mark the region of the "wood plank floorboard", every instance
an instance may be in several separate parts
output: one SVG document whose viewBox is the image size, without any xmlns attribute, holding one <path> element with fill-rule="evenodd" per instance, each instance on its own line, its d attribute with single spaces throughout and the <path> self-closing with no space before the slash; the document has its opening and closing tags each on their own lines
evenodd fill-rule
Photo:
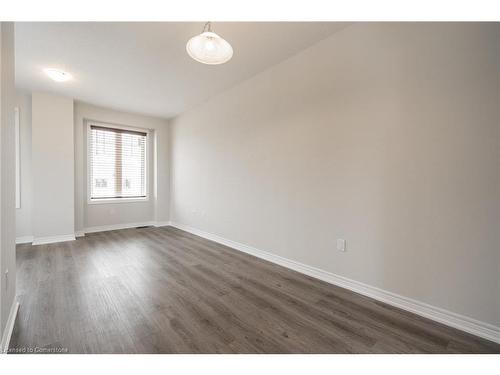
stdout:
<svg viewBox="0 0 500 375">
<path fill-rule="evenodd" d="M 36 246 L 17 245 L 17 287 L 20 306 L 10 345 L 10 353 L 30 351 L 38 352 L 99 353 L 500 353 L 500 345 L 471 335 L 341 288 L 329 284 L 171 227 L 121 230 L 89 234 L 74 241 Z"/>
</svg>

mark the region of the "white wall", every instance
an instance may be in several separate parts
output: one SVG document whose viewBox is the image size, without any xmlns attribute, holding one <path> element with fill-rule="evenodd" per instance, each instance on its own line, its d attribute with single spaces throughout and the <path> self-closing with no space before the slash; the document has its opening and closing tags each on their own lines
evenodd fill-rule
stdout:
<svg viewBox="0 0 500 375">
<path fill-rule="evenodd" d="M 33 234 L 35 240 L 47 237 L 60 236 L 74 236 L 74 166 L 73 99 L 46 93 L 34 92 L 32 96 L 32 140 L 33 204 Z"/>
<path fill-rule="evenodd" d="M 155 169 L 154 179 L 155 179 L 152 192 L 155 200 L 154 213 L 154 220 L 157 225 L 167 225 L 170 219 L 170 142 L 169 125 L 168 120 L 162 120 L 162 125 L 155 128 L 154 149 L 154 171 Z"/>
<path fill-rule="evenodd" d="M 0 151 L 1 155 L 0 168 L 0 255 L 0 338 L 4 339 L 5 329 L 15 297 L 16 269 L 15 246 L 15 143 L 14 120 L 14 24 L 10 22 L 0 22 Z M 8 275 L 4 274 L 8 269 Z"/>
<path fill-rule="evenodd" d="M 500 191 L 499 26 L 494 24 L 389 24 L 366 23 L 352 25 L 300 53 L 178 117 L 172 121 L 171 217 L 174 221 L 467 316 L 500 326 Z M 335 238 L 346 238 L 348 250 L 345 254 L 335 250 Z"/>
<path fill-rule="evenodd" d="M 50 101 L 48 106 L 36 98 L 34 100 L 42 104 L 42 116 L 37 115 L 39 126 L 37 146 L 39 153 L 43 154 L 41 159 L 37 157 L 37 166 L 32 166 L 32 147 L 32 103 L 31 93 L 18 91 L 16 97 L 16 104 L 20 109 L 21 179 L 21 208 L 16 211 L 16 238 L 26 241 L 31 236 L 39 237 L 43 235 L 34 233 L 32 222 L 44 221 L 43 217 L 33 211 L 33 195 L 37 192 L 44 197 L 32 175 L 37 172 L 42 189 L 53 191 L 50 180 L 46 178 L 46 158 L 59 157 L 62 152 L 46 142 L 57 142 L 57 147 L 64 147 L 67 155 L 74 146 L 74 185 L 67 183 L 58 187 L 66 198 L 65 203 L 59 202 L 66 218 L 70 215 L 69 203 L 74 198 L 74 228 L 68 234 L 70 220 L 59 220 L 51 213 L 45 217 L 54 222 L 51 231 L 51 235 L 70 235 L 74 232 L 81 232 L 88 228 L 103 227 L 124 224 L 153 222 L 163 224 L 169 221 L 169 161 L 168 120 L 112 110 L 80 102 L 75 102 L 73 119 L 74 131 L 71 141 L 69 133 L 62 137 L 53 135 L 57 130 L 53 124 L 49 126 L 42 125 L 48 120 L 44 116 L 59 116 L 65 112 L 65 121 L 56 121 L 58 127 L 66 124 L 69 113 L 69 106 L 73 99 L 54 96 L 42 93 L 34 93 L 35 97 L 44 98 Z M 84 119 L 88 119 L 115 124 L 128 125 L 152 130 L 149 145 L 149 165 L 150 201 L 143 203 L 124 203 L 87 205 L 86 129 Z M 68 163 L 72 158 L 64 158 L 65 170 L 70 171 Z M 63 178 L 67 182 L 68 173 Z M 67 139 L 62 146 L 62 139 Z M 50 148 L 54 153 L 47 152 Z M 44 165 L 40 166 L 41 161 Z"/>
<path fill-rule="evenodd" d="M 75 149 L 76 153 L 75 166 L 76 173 L 75 178 L 75 189 L 76 212 L 75 220 L 77 232 L 89 228 L 134 223 L 143 223 L 155 221 L 166 222 L 169 217 L 169 208 L 168 121 L 163 119 L 123 112 L 75 101 Z M 145 202 L 98 204 L 87 204 L 86 124 L 84 120 L 92 120 L 107 123 L 149 129 L 153 130 L 148 144 L 149 148 L 148 152 L 149 200 Z M 155 174 L 159 171 L 157 178 L 157 187 L 155 187 Z"/>
<path fill-rule="evenodd" d="M 15 105 L 19 108 L 20 114 L 20 170 L 21 174 L 20 181 L 20 185 L 21 207 L 16 210 L 16 238 L 28 237 L 32 236 L 32 173 L 32 160 L 31 129 L 31 94 L 26 92 L 16 91 L 16 101 Z"/>
</svg>

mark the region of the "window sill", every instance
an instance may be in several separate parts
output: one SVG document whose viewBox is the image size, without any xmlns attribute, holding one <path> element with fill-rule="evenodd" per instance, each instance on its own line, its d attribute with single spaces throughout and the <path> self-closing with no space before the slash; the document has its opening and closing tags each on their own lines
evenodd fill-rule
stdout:
<svg viewBox="0 0 500 375">
<path fill-rule="evenodd" d="M 87 203 L 90 205 L 97 204 L 105 204 L 126 203 L 134 203 L 147 202 L 149 201 L 149 197 L 144 197 L 146 198 L 120 198 L 100 199 L 89 199 Z"/>
</svg>

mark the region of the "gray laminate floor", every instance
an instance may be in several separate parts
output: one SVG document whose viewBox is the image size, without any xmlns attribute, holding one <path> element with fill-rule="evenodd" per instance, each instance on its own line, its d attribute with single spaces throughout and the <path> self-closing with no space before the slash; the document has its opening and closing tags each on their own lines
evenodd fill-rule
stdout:
<svg viewBox="0 0 500 375">
<path fill-rule="evenodd" d="M 12 352 L 34 351 L 82 353 L 483 353 L 500 352 L 498 345 L 392 307 L 341 288 L 336 287 L 173 228 L 129 229 L 91 234 L 72 242 L 36 246 L 18 245 L 18 287 L 20 306 L 10 346 Z"/>
</svg>

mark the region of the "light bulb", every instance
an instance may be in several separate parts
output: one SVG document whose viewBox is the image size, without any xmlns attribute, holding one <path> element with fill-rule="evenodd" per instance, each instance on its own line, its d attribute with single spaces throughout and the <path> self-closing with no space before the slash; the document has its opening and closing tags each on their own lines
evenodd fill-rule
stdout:
<svg viewBox="0 0 500 375">
<path fill-rule="evenodd" d="M 46 68 L 48 69 L 44 69 L 44 71 L 50 78 L 56 82 L 63 82 L 68 81 L 72 79 L 72 75 L 70 73 L 60 70 L 52 68 Z"/>
</svg>

